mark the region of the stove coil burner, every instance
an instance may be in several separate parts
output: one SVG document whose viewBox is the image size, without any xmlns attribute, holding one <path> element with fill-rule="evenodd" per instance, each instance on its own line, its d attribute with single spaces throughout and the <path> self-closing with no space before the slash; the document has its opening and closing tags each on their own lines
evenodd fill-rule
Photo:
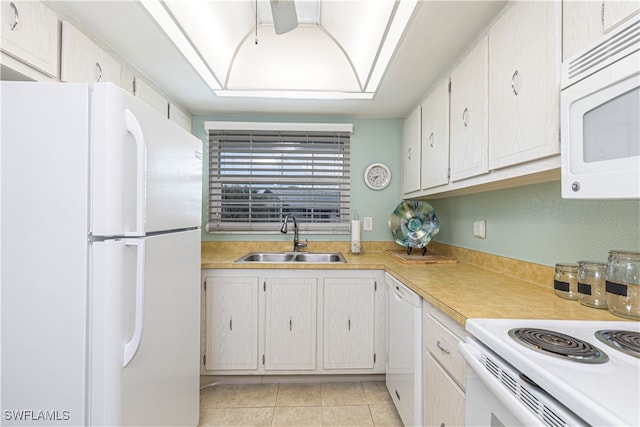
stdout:
<svg viewBox="0 0 640 427">
<path fill-rule="evenodd" d="M 637 358 L 640 358 L 640 332 L 624 330 L 600 330 L 595 333 L 595 335 L 598 339 L 611 347 Z"/>
<path fill-rule="evenodd" d="M 557 332 L 543 329 L 525 328 L 515 328 L 508 331 L 509 336 L 517 342 L 533 350 L 568 360 L 584 363 L 604 363 L 609 360 L 608 356 L 598 348 L 585 341 Z"/>
</svg>

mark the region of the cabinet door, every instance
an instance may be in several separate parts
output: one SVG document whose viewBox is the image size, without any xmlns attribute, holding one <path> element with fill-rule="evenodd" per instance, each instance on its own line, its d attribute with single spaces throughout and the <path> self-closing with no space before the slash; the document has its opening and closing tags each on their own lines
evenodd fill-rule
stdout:
<svg viewBox="0 0 640 427">
<path fill-rule="evenodd" d="M 640 3 L 636 0 L 626 0 L 622 1 L 618 0 L 603 0 L 603 10 L 602 15 L 604 31 L 605 33 L 607 32 L 633 14 L 636 14 L 640 8 Z"/>
<path fill-rule="evenodd" d="M 58 21 L 56 15 L 41 2 L 31 1 L 2 1 L 0 5 L 2 21 L 2 37 L 1 50 L 52 77 L 58 76 Z"/>
<path fill-rule="evenodd" d="M 370 368 L 374 368 L 374 306 L 375 280 L 371 278 L 355 278 L 351 279 L 324 279 L 324 308 L 323 312 L 324 326 L 323 330 L 324 338 L 324 369 Z"/>
<path fill-rule="evenodd" d="M 270 278 L 265 280 L 265 370 L 312 370 L 316 368 L 316 306 L 317 278 Z"/>
<path fill-rule="evenodd" d="M 420 166 L 421 156 L 420 152 L 421 142 L 421 108 L 419 107 L 404 120 L 403 133 L 403 193 L 406 194 L 420 190 Z"/>
<path fill-rule="evenodd" d="M 449 165 L 449 81 L 447 78 L 434 89 L 422 105 L 422 132 L 421 188 L 426 189 L 448 183 Z"/>
<path fill-rule="evenodd" d="M 235 277 L 233 278 L 206 278 L 206 370 L 254 370 L 258 368 L 258 277 Z"/>
<path fill-rule="evenodd" d="M 451 153 L 450 157 L 451 181 L 455 181 L 479 175 L 488 172 L 488 42 L 486 36 L 475 46 L 458 66 L 451 72 L 451 90 L 450 145 Z"/>
<path fill-rule="evenodd" d="M 135 90 L 134 95 L 153 108 L 157 111 L 164 117 L 168 117 L 168 101 L 163 95 L 142 78 L 136 77 L 135 80 Z"/>
<path fill-rule="evenodd" d="M 121 64 L 104 51 L 72 25 L 67 22 L 62 22 L 62 29 L 61 66 L 61 80 L 65 82 L 110 82 L 121 85 Z"/>
<path fill-rule="evenodd" d="M 465 415 L 465 398 L 464 394 L 428 352 L 425 356 L 425 377 L 425 391 L 424 422 L 426 426 L 463 426 Z"/>
<path fill-rule="evenodd" d="M 563 26 L 562 34 L 563 40 L 563 60 L 573 56 L 588 45 L 597 40 L 609 31 L 632 15 L 637 14 L 640 7 L 640 3 L 636 0 L 604 0 L 600 1 L 564 1 L 562 14 Z"/>
<path fill-rule="evenodd" d="M 514 2 L 509 9 L 489 31 L 489 169 L 496 169 L 560 153 L 559 134 L 559 106 L 561 50 L 561 2 Z"/>
<path fill-rule="evenodd" d="M 180 126 L 188 132 L 192 133 L 191 115 L 185 112 L 176 105 L 170 102 L 169 107 L 169 119 Z"/>
<path fill-rule="evenodd" d="M 563 29 L 562 33 L 563 41 L 563 60 L 569 58 L 603 35 L 602 11 L 603 3 L 594 1 L 562 1 L 563 13 Z"/>
</svg>

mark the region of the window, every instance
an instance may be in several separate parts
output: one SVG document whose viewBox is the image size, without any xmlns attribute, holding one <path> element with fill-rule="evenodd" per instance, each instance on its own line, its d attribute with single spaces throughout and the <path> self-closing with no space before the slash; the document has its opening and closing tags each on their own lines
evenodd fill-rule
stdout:
<svg viewBox="0 0 640 427">
<path fill-rule="evenodd" d="M 350 137 L 352 126 L 343 124 L 304 124 L 205 122 L 209 135 L 209 222 L 207 228 L 209 232 L 256 231 L 277 232 L 284 216 L 294 214 L 301 230 L 307 232 L 330 233 L 345 233 L 349 232 L 350 176 Z"/>
</svg>

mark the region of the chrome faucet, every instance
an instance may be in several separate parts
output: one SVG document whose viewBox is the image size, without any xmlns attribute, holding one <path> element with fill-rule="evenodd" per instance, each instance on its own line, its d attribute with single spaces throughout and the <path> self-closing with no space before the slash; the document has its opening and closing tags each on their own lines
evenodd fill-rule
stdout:
<svg viewBox="0 0 640 427">
<path fill-rule="evenodd" d="M 288 218 L 292 218 L 294 225 L 294 237 L 293 242 L 294 248 L 294 252 L 296 252 L 301 248 L 307 247 L 308 242 L 306 239 L 304 243 L 299 243 L 299 233 L 296 218 L 293 214 L 289 214 L 285 216 L 280 232 L 286 234 L 288 230 Z"/>
</svg>

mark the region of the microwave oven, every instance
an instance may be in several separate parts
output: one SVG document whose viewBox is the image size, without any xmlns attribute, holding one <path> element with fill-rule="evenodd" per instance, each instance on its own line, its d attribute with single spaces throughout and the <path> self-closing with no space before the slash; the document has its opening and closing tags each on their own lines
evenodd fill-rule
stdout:
<svg viewBox="0 0 640 427">
<path fill-rule="evenodd" d="M 640 16 L 637 15 L 562 63 L 561 92 L 561 184 L 563 198 L 594 199 L 640 199 Z"/>
</svg>

